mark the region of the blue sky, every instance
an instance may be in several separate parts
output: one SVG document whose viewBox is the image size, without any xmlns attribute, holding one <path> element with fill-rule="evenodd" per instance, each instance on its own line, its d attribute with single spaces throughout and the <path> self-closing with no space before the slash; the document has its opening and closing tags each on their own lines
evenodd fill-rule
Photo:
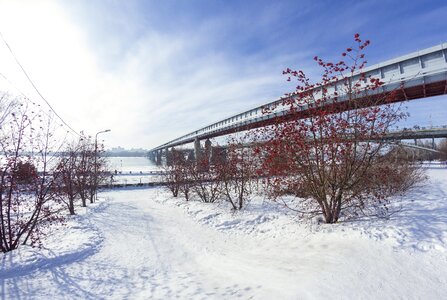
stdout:
<svg viewBox="0 0 447 300">
<path fill-rule="evenodd" d="M 447 1 L 171 1 L 67 1 L 16 1 L 0 0 L 0 30 L 8 41 L 43 93 L 69 124 L 76 129 L 93 133 L 107 127 L 113 130 L 104 137 L 107 147 L 121 146 L 150 148 L 218 120 L 276 98 L 293 89 L 293 84 L 287 83 L 281 73 L 286 67 L 302 69 L 316 79 L 320 71 L 311 59 L 315 55 L 334 60 L 343 49 L 352 44 L 352 37 L 356 32 L 373 41 L 367 52 L 368 61 L 372 64 L 447 41 Z M 447 124 L 447 96 L 415 101 L 407 104 L 411 116 L 403 125 Z M 11 80 L 31 97 L 35 97 L 8 57 L 0 45 L 0 65 Z"/>
</svg>

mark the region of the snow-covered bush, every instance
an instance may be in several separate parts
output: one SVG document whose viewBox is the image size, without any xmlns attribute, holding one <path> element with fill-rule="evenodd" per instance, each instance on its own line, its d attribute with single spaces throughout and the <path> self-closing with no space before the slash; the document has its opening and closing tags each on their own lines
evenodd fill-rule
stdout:
<svg viewBox="0 0 447 300">
<path fill-rule="evenodd" d="M 327 62 L 315 56 L 315 62 L 324 69 L 321 81 L 313 84 L 303 71 L 285 70 L 288 80 L 296 79 L 298 84 L 295 91 L 277 105 L 265 108 L 265 113 L 272 114 L 278 109 L 287 111 L 287 118 L 277 118 L 275 123 L 260 130 L 256 134 L 268 142 L 262 144 L 257 151 L 263 159 L 262 169 L 266 171 L 274 199 L 290 194 L 296 196 L 301 205 L 296 210 L 310 215 L 323 214 L 326 223 L 337 223 L 344 210 L 356 208 L 361 211 L 370 203 L 381 203 L 389 197 L 406 192 L 419 178 L 419 171 L 406 161 L 398 161 L 386 154 L 388 145 L 384 137 L 391 127 L 406 116 L 399 105 L 393 104 L 396 100 L 396 91 L 387 92 L 380 90 L 383 83 L 379 78 L 368 75 L 365 71 L 364 49 L 369 45 L 369 40 L 363 41 L 357 33 L 354 37 L 357 47 L 347 48 L 342 54 L 341 60 L 334 62 Z"/>
</svg>

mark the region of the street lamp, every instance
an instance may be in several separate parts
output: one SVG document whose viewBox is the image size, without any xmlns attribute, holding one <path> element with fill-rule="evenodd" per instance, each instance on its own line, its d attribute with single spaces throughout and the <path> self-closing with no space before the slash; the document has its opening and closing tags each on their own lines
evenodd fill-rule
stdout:
<svg viewBox="0 0 447 300">
<path fill-rule="evenodd" d="M 107 130 L 100 131 L 96 133 L 95 137 L 95 141 L 94 160 L 94 179 L 95 189 L 95 193 L 94 198 L 95 196 L 95 202 L 97 199 L 97 193 L 98 185 L 97 178 L 98 176 L 97 171 L 98 173 L 97 166 L 97 138 L 99 134 L 108 132 L 112 131 L 109 129 L 105 129 Z"/>
</svg>

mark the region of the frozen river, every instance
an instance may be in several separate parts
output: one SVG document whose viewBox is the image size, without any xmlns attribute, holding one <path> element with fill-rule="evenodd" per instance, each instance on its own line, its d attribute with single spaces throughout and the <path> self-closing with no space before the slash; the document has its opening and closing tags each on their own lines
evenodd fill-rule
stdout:
<svg viewBox="0 0 447 300">
<path fill-rule="evenodd" d="M 150 175 L 147 173 L 157 171 L 161 171 L 162 169 L 156 165 L 146 157 L 108 157 L 109 165 L 109 169 L 114 173 L 113 178 L 113 183 L 127 184 L 155 182 L 161 181 L 160 175 Z"/>
<path fill-rule="evenodd" d="M 118 172 L 127 173 L 131 172 L 133 173 L 137 173 L 141 172 L 146 173 L 152 171 L 157 171 L 161 169 L 155 165 L 152 161 L 145 157 L 107 157 L 109 163 L 109 167 L 112 171 L 117 170 Z"/>
</svg>

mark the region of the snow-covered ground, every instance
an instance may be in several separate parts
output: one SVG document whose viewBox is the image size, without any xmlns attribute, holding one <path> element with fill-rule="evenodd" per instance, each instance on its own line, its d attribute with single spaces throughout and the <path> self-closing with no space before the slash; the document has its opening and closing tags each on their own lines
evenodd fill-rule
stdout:
<svg viewBox="0 0 447 300">
<path fill-rule="evenodd" d="M 162 182 L 164 179 L 163 175 L 156 175 L 144 173 L 143 174 L 139 173 L 133 173 L 131 174 L 127 173 L 125 174 L 121 174 L 113 175 L 113 179 L 111 178 L 107 178 L 107 180 L 103 183 L 110 184 L 145 184 L 153 182 Z"/>
<path fill-rule="evenodd" d="M 447 169 L 428 169 L 430 180 L 402 200 L 403 210 L 388 220 L 364 220 L 333 225 L 321 225 L 301 221 L 290 212 L 270 202 L 258 198 L 253 200 L 243 212 L 231 213 L 228 204 L 207 204 L 173 199 L 163 189 L 128 189 L 103 192 L 101 201 L 68 222 L 67 226 L 46 238 L 44 249 L 23 248 L 12 253 L 0 254 L 0 299 L 324 299 L 446 299 L 447 291 Z"/>
</svg>

